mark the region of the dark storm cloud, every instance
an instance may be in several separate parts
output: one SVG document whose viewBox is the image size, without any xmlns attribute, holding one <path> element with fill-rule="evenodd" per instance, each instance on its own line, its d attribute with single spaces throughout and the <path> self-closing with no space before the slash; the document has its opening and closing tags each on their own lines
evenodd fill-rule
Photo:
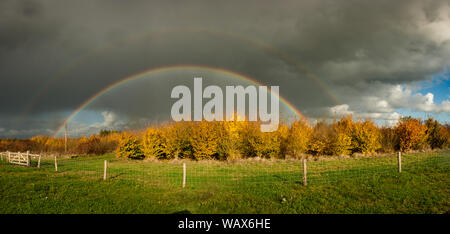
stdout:
<svg viewBox="0 0 450 234">
<path fill-rule="evenodd" d="M 65 1 L 10 1 L 0 2 L 0 128 L 27 129 L 32 121 L 45 113 L 55 114 L 70 111 L 102 88 L 129 75 L 151 68 L 180 64 L 193 64 L 218 67 L 235 71 L 253 77 L 266 84 L 280 85 L 283 95 L 301 110 L 310 113 L 342 104 L 350 104 L 350 109 L 361 112 L 376 111 L 365 107 L 367 103 L 355 103 L 360 100 L 374 100 L 366 96 L 375 97 L 377 101 L 388 101 L 386 91 L 398 84 L 410 85 L 417 81 L 429 80 L 432 75 L 440 72 L 449 65 L 450 57 L 449 1 L 363 1 L 359 0 L 285 1 Z M 315 73 L 329 90 L 324 90 L 309 76 L 299 69 L 298 64 Z M 117 99 L 119 112 L 121 103 L 126 106 L 126 96 Z M 45 123 L 41 129 L 54 128 L 55 124 Z M 337 100 L 333 100 L 327 93 L 337 96 Z M 275 49 L 262 48 L 263 43 Z M 61 119 L 54 117 L 54 123 L 60 123 Z M 168 96 L 165 89 L 161 96 Z M 14 125 L 9 119 L 16 119 Z M 101 109 L 98 103 L 95 107 Z"/>
</svg>

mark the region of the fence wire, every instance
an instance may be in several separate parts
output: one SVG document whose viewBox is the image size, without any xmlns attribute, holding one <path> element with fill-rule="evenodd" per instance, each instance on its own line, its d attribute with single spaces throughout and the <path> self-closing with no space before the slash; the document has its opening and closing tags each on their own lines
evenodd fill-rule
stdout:
<svg viewBox="0 0 450 234">
<path fill-rule="evenodd" d="M 115 183 L 136 186 L 143 186 L 155 188 L 155 191 L 167 189 L 205 189 L 217 187 L 256 186 L 280 186 L 292 184 L 315 186 L 337 183 L 354 178 L 359 180 L 374 179 L 384 176 L 399 176 L 399 159 L 397 153 L 379 156 L 365 157 L 329 157 L 309 158 L 306 162 L 306 171 L 302 160 L 276 159 L 278 160 L 258 159 L 238 160 L 234 162 L 228 162 L 207 160 L 203 161 L 179 160 L 166 161 L 150 160 L 124 160 L 116 159 L 114 155 L 94 156 L 81 156 L 73 158 L 61 157 L 43 157 L 40 161 L 40 168 L 37 168 L 37 161 L 32 159 L 30 168 L 9 163 L 4 156 L 0 162 L 1 169 L 17 172 L 24 172 L 38 170 L 41 179 L 56 180 L 60 178 L 79 180 L 85 183 Z M 430 153 L 414 154 L 401 154 L 401 173 L 416 174 L 426 179 L 428 170 L 438 167 L 450 168 L 450 154 L 431 152 Z M 184 164 L 186 169 L 184 174 Z"/>
</svg>

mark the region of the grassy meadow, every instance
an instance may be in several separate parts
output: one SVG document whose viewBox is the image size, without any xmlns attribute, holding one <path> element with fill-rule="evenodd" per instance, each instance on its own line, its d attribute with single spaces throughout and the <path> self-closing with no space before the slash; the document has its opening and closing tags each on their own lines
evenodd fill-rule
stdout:
<svg viewBox="0 0 450 234">
<path fill-rule="evenodd" d="M 302 184 L 303 163 L 299 160 L 240 160 L 233 162 L 225 162 L 214 160 L 195 161 L 187 160 L 160 161 L 154 160 L 117 160 L 114 154 L 58 159 L 58 172 L 55 172 L 54 159 L 42 159 L 41 168 L 19 166 L 0 161 L 0 213 L 250 213 L 450 213 L 450 149 L 425 153 L 410 153 L 402 155 L 402 173 L 398 172 L 397 156 L 393 154 L 370 157 L 359 157 L 309 159 L 307 165 L 307 187 Z M 186 163 L 186 187 L 182 188 L 183 172 L 183 163 Z M 104 160 L 108 161 L 107 180 L 103 180 Z"/>
</svg>

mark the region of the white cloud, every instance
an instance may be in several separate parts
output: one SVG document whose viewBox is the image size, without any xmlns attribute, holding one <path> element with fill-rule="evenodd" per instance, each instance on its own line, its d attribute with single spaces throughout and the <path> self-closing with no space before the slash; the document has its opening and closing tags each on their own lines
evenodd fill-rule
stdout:
<svg viewBox="0 0 450 234">
<path fill-rule="evenodd" d="M 103 117 L 103 122 L 96 122 L 91 124 L 87 124 L 80 122 L 73 122 L 69 123 L 69 133 L 70 137 L 75 137 L 95 134 L 99 132 L 100 130 L 104 129 L 108 129 L 121 130 L 126 126 L 126 122 L 119 117 L 118 115 L 113 112 L 108 111 L 104 111 L 100 113 Z"/>
<path fill-rule="evenodd" d="M 390 89 L 388 94 L 386 98 L 390 105 L 396 108 L 407 108 L 419 111 L 438 113 L 443 113 L 450 112 L 450 100 L 445 100 L 440 104 L 436 104 L 434 101 L 434 96 L 431 92 L 424 95 L 419 93 L 413 94 L 411 89 L 400 85 L 396 85 Z"/>
</svg>

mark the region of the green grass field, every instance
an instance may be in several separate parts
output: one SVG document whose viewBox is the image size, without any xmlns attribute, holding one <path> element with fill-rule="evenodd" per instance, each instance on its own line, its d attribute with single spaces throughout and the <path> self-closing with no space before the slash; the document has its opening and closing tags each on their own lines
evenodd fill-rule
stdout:
<svg viewBox="0 0 450 234">
<path fill-rule="evenodd" d="M 356 158 L 308 161 L 308 187 L 302 184 L 302 162 L 295 160 L 247 160 L 234 163 L 211 161 L 171 161 L 167 162 L 149 161 L 124 161 L 116 160 L 113 155 L 92 156 L 58 160 L 58 172 L 55 172 L 54 161 L 50 159 L 42 160 L 40 168 L 19 166 L 0 161 L 0 213 L 423 213 L 450 213 L 450 150 L 426 153 L 408 154 L 402 155 L 402 173 L 398 173 L 397 156 L 390 155 L 368 158 Z M 183 163 L 186 163 L 187 171 L 186 187 L 182 189 Z M 103 170 L 104 160 L 108 161 L 107 181 L 103 181 Z"/>
</svg>

